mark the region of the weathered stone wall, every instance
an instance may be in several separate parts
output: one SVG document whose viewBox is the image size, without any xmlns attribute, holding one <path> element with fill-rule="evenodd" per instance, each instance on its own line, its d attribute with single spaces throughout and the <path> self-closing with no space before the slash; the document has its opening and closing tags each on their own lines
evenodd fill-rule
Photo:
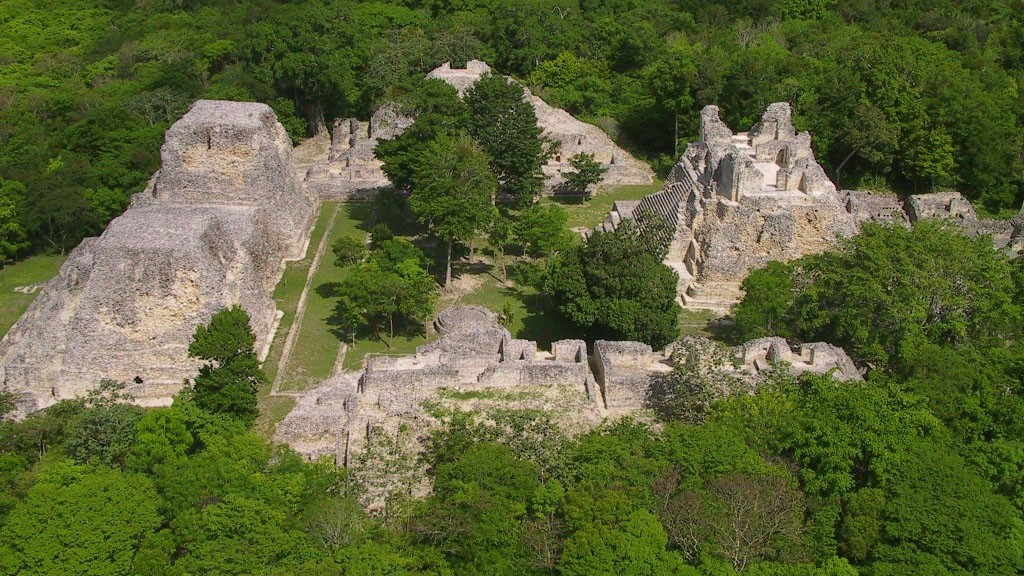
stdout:
<svg viewBox="0 0 1024 576">
<path fill-rule="evenodd" d="M 545 179 L 545 189 L 549 192 L 554 192 L 565 182 L 563 172 L 573 171 L 568 159 L 578 153 L 591 154 L 606 170 L 602 180 L 603 185 L 639 185 L 653 182 L 654 174 L 650 167 L 616 145 L 606 133 L 596 126 L 582 122 L 565 111 L 551 106 L 525 88 L 524 97 L 533 107 L 542 131 L 542 136 L 558 142 L 561 150 L 542 167 Z M 455 87 L 462 96 L 481 76 L 492 73 L 487 63 L 471 59 L 463 69 L 453 68 L 447 62 L 431 72 L 426 77 L 441 80 Z"/>
<path fill-rule="evenodd" d="M 636 218 L 645 206 L 664 217 L 675 230 L 665 263 L 679 274 L 678 294 L 684 307 L 724 312 L 743 296 L 739 286 L 750 270 L 773 260 L 788 260 L 830 249 L 839 238 L 855 234 L 859 226 L 858 217 L 845 209 L 844 201 L 813 156 L 810 134 L 797 133 L 792 123 L 789 103 L 770 104 L 759 122 L 748 132 L 734 134 L 720 119 L 718 107 L 708 106 L 701 112 L 701 141 L 688 145 L 661 191 L 644 199 L 637 205 L 618 205 L 598 229 L 613 230 L 623 218 Z"/>
<path fill-rule="evenodd" d="M 587 356 L 587 344 L 577 339 L 554 342 L 550 354 L 536 350 L 536 343 L 511 339 L 491 311 L 477 306 L 448 308 L 434 321 L 441 336 L 436 342 L 420 347 L 415 356 L 371 356 L 363 373 L 348 373 L 331 379 L 298 399 L 295 409 L 279 425 L 275 437 L 310 457 L 335 452 L 339 462 L 346 462 L 372 442 L 373 430 L 397 430 L 401 424 L 416 426 L 418 437 L 437 424 L 434 408 L 444 406 L 472 412 L 486 409 L 541 409 L 549 411 L 557 422 L 573 433 L 583 432 L 607 420 L 654 408 L 655 387 L 663 385 L 672 372 L 672 364 L 682 346 L 688 351 L 713 349 L 719 346 L 704 338 L 688 338 L 674 345 L 673 353 L 652 351 L 650 346 L 637 342 L 596 341 L 592 357 Z M 778 362 L 788 363 L 795 373 L 832 371 L 839 379 L 860 379 L 859 373 L 842 350 L 824 343 L 803 344 L 795 353 L 782 338 L 766 338 L 724 352 L 734 362 L 711 368 L 732 374 L 742 390 L 753 389 Z M 500 335 L 500 346 L 535 353 L 532 359 L 489 354 L 497 346 L 494 335 Z M 491 363 L 476 374 L 465 372 L 465 358 Z"/>
<path fill-rule="evenodd" d="M 114 219 L 100 237 L 86 240 L 71 253 L 59 272 L 0 343 L 0 381 L 4 388 L 29 393 L 40 408 L 63 398 L 83 395 L 105 378 L 133 383 L 129 390 L 142 404 L 165 404 L 186 378 L 193 377 L 197 364 L 186 355 L 194 329 L 223 307 L 241 305 L 250 315 L 260 351 L 268 349 L 278 314 L 270 295 L 283 270 L 283 260 L 303 253 L 314 214 L 316 202 L 293 179 L 290 142 L 269 107 L 262 104 L 200 101 L 168 131 L 162 155 L 165 164 L 122 216 Z"/>
<path fill-rule="evenodd" d="M 625 342 L 597 340 L 594 346 L 594 357 L 595 375 L 602 391 L 605 408 L 614 414 L 643 409 L 650 386 L 651 367 L 663 358 L 656 358 L 650 346 L 639 342 Z"/>
<path fill-rule="evenodd" d="M 401 133 L 412 124 L 413 119 L 400 113 L 395 105 L 387 104 L 378 109 L 368 123 L 353 118 L 337 119 L 334 123 L 329 150 L 308 168 L 303 176 L 304 185 L 321 200 L 341 200 L 366 199 L 374 197 L 378 191 L 391 185 L 382 168 L 382 162 L 375 157 L 374 150 L 379 140 L 391 138 Z"/>
</svg>

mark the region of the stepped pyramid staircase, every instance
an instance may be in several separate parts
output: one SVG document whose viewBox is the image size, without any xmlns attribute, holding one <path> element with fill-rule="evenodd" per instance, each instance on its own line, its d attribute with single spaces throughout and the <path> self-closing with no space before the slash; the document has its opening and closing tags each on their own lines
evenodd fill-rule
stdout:
<svg viewBox="0 0 1024 576">
<path fill-rule="evenodd" d="M 698 284 L 692 272 L 700 253 L 685 215 L 687 199 L 692 195 L 702 195 L 702 190 L 693 167 L 684 159 L 673 173 L 678 181 L 666 185 L 662 190 L 637 201 L 616 201 L 605 220 L 593 229 L 597 232 L 614 232 L 624 220 L 643 218 L 644 214 L 653 213 L 665 219 L 674 234 L 664 263 L 678 274 L 677 292 L 680 304 L 688 309 L 713 311 L 717 313 L 726 313 L 733 302 L 739 301 L 743 294 L 736 282 L 714 282 Z"/>
</svg>

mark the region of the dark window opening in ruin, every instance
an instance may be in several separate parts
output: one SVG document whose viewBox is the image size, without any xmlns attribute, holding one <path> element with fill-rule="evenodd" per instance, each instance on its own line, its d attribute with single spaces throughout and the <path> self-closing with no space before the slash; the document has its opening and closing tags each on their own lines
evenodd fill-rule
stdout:
<svg viewBox="0 0 1024 576">
<path fill-rule="evenodd" d="M 212 130 L 207 132 L 207 136 L 206 141 L 207 145 L 207 149 L 210 150 L 212 149 Z"/>
<path fill-rule="evenodd" d="M 133 380 L 135 384 L 142 384 L 145 382 L 144 381 L 141 377 L 141 376 L 136 375 Z"/>
</svg>

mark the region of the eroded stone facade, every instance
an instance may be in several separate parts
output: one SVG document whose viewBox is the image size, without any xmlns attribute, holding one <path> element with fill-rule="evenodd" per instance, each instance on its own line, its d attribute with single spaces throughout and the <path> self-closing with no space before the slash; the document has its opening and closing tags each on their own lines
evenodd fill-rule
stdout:
<svg viewBox="0 0 1024 576">
<path fill-rule="evenodd" d="M 165 404 L 198 367 L 187 355 L 187 348 L 196 327 L 221 308 L 239 304 L 250 314 L 259 349 L 266 353 L 279 317 L 271 295 L 282 273 L 285 260 L 303 255 L 315 210 L 315 200 L 294 179 L 291 142 L 268 105 L 200 100 L 168 130 L 161 152 L 162 165 L 145 190 L 134 197 L 130 209 L 110 223 L 103 235 L 85 240 L 71 254 L 59 272 L 0 343 L 0 382 L 3 388 L 28 393 L 38 407 L 84 394 L 106 378 L 130 383 L 129 390 L 142 404 Z"/>
<path fill-rule="evenodd" d="M 904 204 L 896 195 L 856 191 L 838 191 L 814 157 L 808 132 L 797 133 L 792 123 L 789 103 L 770 104 L 759 122 L 748 131 L 735 134 L 720 119 L 718 107 L 706 106 L 701 114 L 701 140 L 690 144 L 674 167 L 662 190 L 641 200 L 616 202 L 607 218 L 594 229 L 612 232 L 623 219 L 642 220 L 652 214 L 667 221 L 674 233 L 665 261 L 679 276 L 677 290 L 682 306 L 692 309 L 706 309 L 724 313 L 742 298 L 741 284 L 750 271 L 772 260 L 787 261 L 833 248 L 839 239 L 856 234 L 865 222 L 909 224 L 925 218 L 942 218 L 957 224 L 968 235 L 989 234 L 996 248 L 1008 247 L 1019 252 L 1024 243 L 1023 224 L 979 219 L 969 202 L 958 193 L 950 192 L 910 196 Z"/>
</svg>

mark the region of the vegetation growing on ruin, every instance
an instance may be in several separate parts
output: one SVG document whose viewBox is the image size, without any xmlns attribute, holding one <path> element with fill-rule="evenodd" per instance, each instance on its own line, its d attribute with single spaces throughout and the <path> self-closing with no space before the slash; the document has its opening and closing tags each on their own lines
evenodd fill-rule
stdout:
<svg viewBox="0 0 1024 576">
<path fill-rule="evenodd" d="M 0 194 L 0 245 L 19 247 L 16 255 L 67 251 L 118 214 L 158 166 L 158 150 L 164 131 L 197 97 L 267 101 L 296 140 L 340 117 L 366 117 L 384 101 L 407 94 L 425 73 L 442 62 L 480 58 L 520 80 L 551 103 L 600 126 L 665 169 L 681 143 L 695 139 L 701 106 L 719 104 L 729 125 L 750 125 L 768 102 L 789 101 L 795 105 L 799 127 L 814 133 L 817 156 L 842 187 L 892 187 L 906 192 L 954 186 L 993 211 L 1018 207 L 1022 198 L 1020 85 L 1024 71 L 1022 10 L 1018 0 L 913 2 L 883 6 L 873 3 L 767 1 L 755 2 L 574 2 L 530 0 L 444 4 L 407 1 L 306 0 L 295 2 L 160 1 L 137 3 L 106 0 L 43 1 L 5 0 L 0 5 L 0 177 L 5 183 Z M 13 226 L 8 201 L 15 195 Z M 8 193 L 23 185 L 25 194 Z"/>
<path fill-rule="evenodd" d="M 743 284 L 748 296 L 735 310 L 736 334 L 825 340 L 845 345 L 866 371 L 865 382 L 837 382 L 827 375 L 774 375 L 749 395 L 711 395 L 696 358 L 685 359 L 676 373 L 677 396 L 651 423 L 624 419 L 573 438 L 562 433 L 544 410 L 507 408 L 482 416 L 437 405 L 440 429 L 373 430 L 380 440 L 347 470 L 331 460 L 310 462 L 266 439 L 286 400 L 267 401 L 253 429 L 252 389 L 258 381 L 250 336 L 235 317 L 228 338 L 194 348 L 210 365 L 169 407 L 142 409 L 126 404 L 118 382 L 15 421 L 0 418 L 0 574 L 420 574 L 778 576 L 1012 575 L 1024 572 L 1024 356 L 1021 329 L 1024 274 L 985 243 L 927 223 L 911 230 L 871 226 L 836 251 L 758 270 Z M 293 2 L 0 0 L 0 260 L 69 249 L 114 217 L 154 171 L 163 130 L 197 97 L 267 100 L 296 139 L 337 115 L 365 115 L 392 96 L 424 97 L 417 79 L 440 61 L 483 57 L 557 104 L 600 124 L 665 169 L 678 139 L 690 141 L 700 105 L 717 102 L 733 125 L 748 125 L 767 101 L 792 100 L 832 176 L 844 186 L 891 187 L 906 191 L 955 185 L 993 211 L 1018 206 L 1022 197 L 1021 82 L 1024 78 L 1024 5 L 1019 1 L 878 3 L 783 0 L 710 2 L 589 2 L 534 0 L 463 2 L 304 0 Z M 608 233 L 584 248 L 565 229 L 595 224 L 613 199 L 640 193 L 634 189 L 597 197 L 588 205 L 547 198 L 534 209 L 506 208 L 509 233 L 493 235 L 487 258 L 507 253 L 510 281 L 485 261 L 460 260 L 454 274 L 486 281 L 456 298 L 507 310 L 513 333 L 547 343 L 576 320 L 596 336 L 635 337 L 663 344 L 678 335 L 673 289 L 656 258 Z M 335 320 L 340 287 L 370 254 L 337 262 L 329 247 L 343 237 L 364 241 L 373 224 L 386 223 L 399 241 L 376 228 L 372 248 L 379 254 L 431 253 L 432 246 L 396 196 L 391 204 L 337 206 L 334 226 L 319 218 L 311 251 L 325 238 L 328 258 L 312 271 L 309 299 L 291 360 L 278 367 L 287 390 L 328 376 L 344 337 Z M 409 482 L 395 486 L 384 511 L 372 517 L 361 507 L 372 465 L 428 471 L 433 492 L 413 499 Z M 345 359 L 346 368 L 375 351 L 411 351 L 422 339 L 423 304 L 392 340 L 366 322 Z M 0 271 L 0 324 L 22 304 L 10 290 L 51 276 L 61 256 L 32 256 Z M 281 339 L 291 326 L 309 262 L 288 268 Z M 445 401 L 512 403 L 536 398 L 449 390 Z M 420 463 L 392 448 L 419 435 L 426 448 Z M 457 239 L 480 249 L 489 229 L 480 224 Z M 17 398 L 0 391 L 0 417 L 15 410 Z M 421 156 L 433 135 L 395 153 Z M 227 381 L 238 395 L 229 402 L 211 400 Z M 240 372 L 213 377 L 225 365 Z"/>
</svg>

